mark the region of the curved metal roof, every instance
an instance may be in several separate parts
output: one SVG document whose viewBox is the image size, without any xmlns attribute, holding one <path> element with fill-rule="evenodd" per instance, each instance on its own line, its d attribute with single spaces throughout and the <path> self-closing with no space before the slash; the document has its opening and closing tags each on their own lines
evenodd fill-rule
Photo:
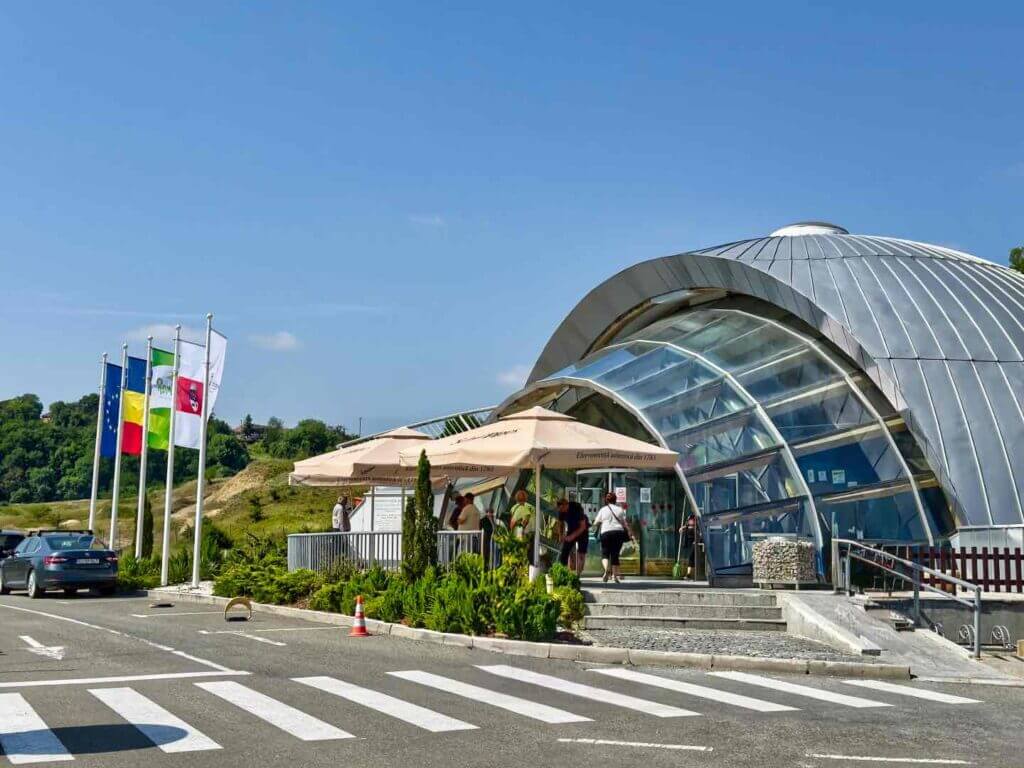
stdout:
<svg viewBox="0 0 1024 768">
<path fill-rule="evenodd" d="M 1024 441 L 1024 275 L 957 250 L 900 239 L 835 233 L 756 238 L 643 262 L 624 270 L 592 290 L 563 321 L 542 352 L 528 382 L 545 377 L 608 341 L 609 328 L 657 307 L 660 301 L 693 289 L 717 289 L 759 298 L 791 313 L 819 331 L 861 367 L 904 417 L 956 507 L 960 525 L 1021 525 L 1024 521 L 1024 467 L 1013 453 Z"/>
</svg>

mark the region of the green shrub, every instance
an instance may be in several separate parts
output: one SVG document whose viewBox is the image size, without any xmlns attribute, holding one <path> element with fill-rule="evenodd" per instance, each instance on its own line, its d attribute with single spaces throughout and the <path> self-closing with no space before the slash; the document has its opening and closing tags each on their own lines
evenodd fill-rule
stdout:
<svg viewBox="0 0 1024 768">
<path fill-rule="evenodd" d="M 465 553 L 460 555 L 453 561 L 449 567 L 449 572 L 459 578 L 463 583 L 472 588 L 478 587 L 483 579 L 484 575 L 484 565 L 482 556 L 475 554 Z"/>
<path fill-rule="evenodd" d="M 555 636 L 560 609 L 559 603 L 547 594 L 542 584 L 538 583 L 521 586 L 512 599 L 503 601 L 496 617 L 496 629 L 510 638 L 532 641 L 547 641 Z"/>
<path fill-rule="evenodd" d="M 438 582 L 436 571 L 433 567 L 428 567 L 421 577 L 406 587 L 403 597 L 403 613 L 407 624 L 414 627 L 424 627 L 427 616 L 431 611 Z"/>
<path fill-rule="evenodd" d="M 160 568 L 159 561 L 151 558 L 141 558 L 137 559 L 131 554 L 127 554 L 120 558 L 118 569 L 117 586 L 119 590 L 128 592 L 152 588 L 158 586 L 160 581 Z"/>
<path fill-rule="evenodd" d="M 585 606 L 583 594 L 579 590 L 569 586 L 555 587 L 552 597 L 558 602 L 560 608 L 559 621 L 562 626 L 571 629 L 576 629 L 583 620 L 585 612 Z"/>
<path fill-rule="evenodd" d="M 393 578 L 384 592 L 373 598 L 367 603 L 365 608 L 367 617 L 387 622 L 396 623 L 403 619 L 404 598 L 407 587 L 404 581 L 398 578 Z"/>
<path fill-rule="evenodd" d="M 341 613 L 341 603 L 346 582 L 324 583 L 312 595 L 309 602 L 309 607 L 314 610 Z"/>
<path fill-rule="evenodd" d="M 477 629 L 475 606 L 472 587 L 456 574 L 450 573 L 438 583 L 429 612 L 426 615 L 424 621 L 426 628 L 436 631 L 466 634 L 475 634 Z"/>
<path fill-rule="evenodd" d="M 576 573 L 560 563 L 556 563 L 549 569 L 548 574 L 551 578 L 555 588 L 562 587 L 570 587 L 578 591 L 581 587 L 581 582 L 580 578 Z"/>
<path fill-rule="evenodd" d="M 188 581 L 191 577 L 191 559 L 190 552 L 186 549 L 182 548 L 168 557 L 168 579 L 170 584 L 179 584 Z"/>
</svg>

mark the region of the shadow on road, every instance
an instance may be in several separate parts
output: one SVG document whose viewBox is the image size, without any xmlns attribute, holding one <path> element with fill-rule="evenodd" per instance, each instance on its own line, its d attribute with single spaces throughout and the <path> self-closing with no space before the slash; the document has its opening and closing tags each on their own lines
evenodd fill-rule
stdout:
<svg viewBox="0 0 1024 768">
<path fill-rule="evenodd" d="M 69 727 L 60 727 L 44 730 L 25 731 L 5 734 L 4 741 L 13 750 L 21 755 L 48 754 L 52 751 L 52 736 L 56 737 L 71 754 L 94 754 L 145 749 L 178 741 L 186 736 L 187 732 L 179 728 L 160 725 L 142 725 L 150 735 L 143 735 L 137 727 L 127 724 L 109 724 Z"/>
</svg>

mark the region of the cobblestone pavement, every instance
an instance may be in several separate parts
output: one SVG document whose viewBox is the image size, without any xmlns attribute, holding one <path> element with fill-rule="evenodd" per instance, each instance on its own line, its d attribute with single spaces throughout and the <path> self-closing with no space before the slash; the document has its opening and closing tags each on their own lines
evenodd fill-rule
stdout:
<svg viewBox="0 0 1024 768">
<path fill-rule="evenodd" d="M 597 645 L 652 650 L 780 658 L 872 661 L 871 657 L 843 653 L 820 643 L 792 636 L 784 632 L 737 631 L 717 630 L 660 630 L 625 627 L 609 629 L 584 631 L 581 638 Z"/>
</svg>

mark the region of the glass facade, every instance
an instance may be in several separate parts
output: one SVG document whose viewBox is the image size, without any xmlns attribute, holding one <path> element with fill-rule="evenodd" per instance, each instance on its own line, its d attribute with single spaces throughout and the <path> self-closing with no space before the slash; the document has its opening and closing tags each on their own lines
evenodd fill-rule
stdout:
<svg viewBox="0 0 1024 768">
<path fill-rule="evenodd" d="M 832 533 L 876 542 L 931 543 L 954 530 L 949 506 L 906 426 L 877 390 L 835 350 L 786 323 L 761 316 L 754 307 L 727 299 L 683 311 L 633 332 L 533 385 L 549 405 L 590 423 L 656 440 L 680 453 L 678 483 L 685 492 L 685 503 L 697 509 L 713 573 L 720 575 L 749 575 L 755 534 L 785 533 L 813 539 L 822 553 Z"/>
</svg>

